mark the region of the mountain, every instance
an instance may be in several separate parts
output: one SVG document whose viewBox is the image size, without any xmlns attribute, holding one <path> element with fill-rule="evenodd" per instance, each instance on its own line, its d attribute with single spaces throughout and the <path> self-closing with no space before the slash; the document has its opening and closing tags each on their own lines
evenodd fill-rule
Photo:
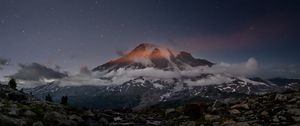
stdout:
<svg viewBox="0 0 300 126">
<path fill-rule="evenodd" d="M 184 52 L 180 52 L 176 55 L 174 54 L 176 53 L 167 48 L 161 47 L 151 44 L 144 43 L 139 45 L 135 48 L 129 53 L 121 57 L 114 60 L 108 62 L 93 69 L 93 71 L 105 71 L 109 72 L 110 71 L 117 70 L 120 68 L 125 68 L 127 69 L 131 68 L 136 69 L 144 69 L 142 68 L 152 67 L 165 70 L 184 70 L 188 68 L 188 67 L 207 66 L 211 66 L 214 64 L 204 59 L 195 59 L 190 53 Z"/>
<path fill-rule="evenodd" d="M 127 54 L 96 67 L 92 70 L 97 78 L 88 78 L 87 81 L 79 81 L 80 85 L 74 86 L 73 82 L 69 80 L 60 80 L 49 83 L 48 84 L 25 90 L 42 99 L 48 94 L 52 94 L 54 101 L 59 102 L 61 96 L 68 95 L 70 100 L 70 104 L 78 107 L 101 108 L 113 108 L 128 107 L 137 109 L 157 104 L 193 98 L 199 98 L 211 101 L 217 100 L 222 101 L 228 98 L 239 98 L 256 94 L 264 94 L 270 92 L 279 91 L 296 86 L 300 84 L 300 80 L 290 80 L 274 79 L 266 80 L 259 78 L 249 78 L 242 76 L 232 75 L 228 73 L 222 73 L 208 72 L 216 65 L 208 60 L 195 58 L 190 53 L 184 52 L 179 52 L 163 47 L 151 44 L 144 43 L 139 45 Z"/>
</svg>

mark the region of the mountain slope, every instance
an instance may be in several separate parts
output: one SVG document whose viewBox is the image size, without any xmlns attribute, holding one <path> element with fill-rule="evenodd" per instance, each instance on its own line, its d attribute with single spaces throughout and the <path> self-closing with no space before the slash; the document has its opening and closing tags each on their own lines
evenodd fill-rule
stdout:
<svg viewBox="0 0 300 126">
<path fill-rule="evenodd" d="M 106 63 L 93 69 L 93 71 L 107 71 L 107 72 L 121 68 L 125 68 L 142 69 L 148 67 L 152 67 L 165 70 L 174 70 L 178 69 L 183 70 L 187 68 L 185 67 L 191 66 L 189 67 L 204 66 L 211 66 L 214 64 L 206 60 L 200 59 L 196 59 L 190 54 L 186 52 L 179 52 L 179 54 L 175 55 L 170 49 L 153 45 L 151 44 L 140 44 L 130 52 L 127 54 L 121 57 Z"/>
<path fill-rule="evenodd" d="M 210 100 L 223 100 L 230 97 L 239 97 L 244 95 L 263 94 L 281 89 L 291 88 L 294 85 L 300 84 L 299 81 L 292 81 L 295 83 L 290 83 L 290 81 L 266 80 L 259 78 L 248 78 L 244 76 L 239 76 L 228 73 L 223 73 L 211 72 L 215 64 L 207 60 L 194 58 L 190 53 L 184 52 L 177 52 L 167 48 L 149 44 L 140 44 L 129 53 L 116 59 L 110 61 L 93 69 L 93 73 L 97 78 L 89 78 L 85 80 L 92 80 L 93 85 L 88 81 L 80 81 L 80 85 L 74 86 L 72 80 L 59 80 L 49 84 L 26 90 L 27 92 L 31 92 L 36 96 L 41 98 L 50 93 L 57 102 L 61 96 L 69 95 L 71 105 L 81 107 L 104 108 L 132 107 L 139 108 L 144 107 L 162 102 L 186 99 L 186 98 L 201 97 Z"/>
</svg>

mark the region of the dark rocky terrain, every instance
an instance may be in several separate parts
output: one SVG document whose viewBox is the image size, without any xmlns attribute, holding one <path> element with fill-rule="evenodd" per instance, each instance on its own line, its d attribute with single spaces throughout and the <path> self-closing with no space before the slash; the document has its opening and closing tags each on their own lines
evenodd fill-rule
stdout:
<svg viewBox="0 0 300 126">
<path fill-rule="evenodd" d="M 208 126 L 212 125 L 219 126 L 245 126 L 286 125 L 292 125 L 296 126 L 300 125 L 300 91 L 295 89 L 279 93 L 271 93 L 263 95 L 256 95 L 239 98 L 229 98 L 225 99 L 221 102 L 217 101 L 212 102 L 201 99 L 191 99 L 181 104 L 170 106 L 168 104 L 162 105 L 154 105 L 150 107 L 137 109 L 117 109 L 113 110 L 109 109 L 100 110 L 96 109 L 78 109 L 63 105 L 37 100 L 31 95 L 10 88 L 6 85 L 0 85 L 0 125 L 3 126 L 81 126 L 104 126 L 108 125 L 115 126 L 124 125 L 140 126 L 144 125 L 155 126 L 163 125 L 170 126 L 196 126 L 201 125 Z"/>
</svg>

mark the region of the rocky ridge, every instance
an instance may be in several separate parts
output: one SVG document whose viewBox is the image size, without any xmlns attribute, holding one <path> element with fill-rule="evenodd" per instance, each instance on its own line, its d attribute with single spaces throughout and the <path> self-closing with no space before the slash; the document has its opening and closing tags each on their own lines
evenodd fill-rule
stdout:
<svg viewBox="0 0 300 126">
<path fill-rule="evenodd" d="M 194 126 L 198 125 L 209 126 L 213 125 L 216 126 L 243 126 L 286 125 L 300 125 L 300 91 L 298 90 L 287 91 L 282 93 L 270 93 L 270 94 L 250 96 L 246 98 L 234 99 L 223 99 L 227 102 L 221 102 L 217 101 L 213 102 L 206 102 L 199 100 L 195 100 L 187 102 L 183 105 L 172 107 L 163 107 L 153 106 L 137 110 L 127 109 L 119 109 L 115 110 L 107 109 L 102 110 L 92 109 L 78 109 L 58 104 L 37 100 L 30 95 L 10 88 L 6 85 L 0 85 L 0 125 L 19 126 L 101 126 L 117 126 L 121 125 L 126 126 L 143 126 L 141 125 L 157 126 L 161 125 L 168 126 Z"/>
</svg>

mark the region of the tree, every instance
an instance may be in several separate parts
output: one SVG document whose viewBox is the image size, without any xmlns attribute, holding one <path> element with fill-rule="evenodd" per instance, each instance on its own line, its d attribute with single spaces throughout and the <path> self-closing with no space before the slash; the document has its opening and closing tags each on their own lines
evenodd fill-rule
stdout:
<svg viewBox="0 0 300 126">
<path fill-rule="evenodd" d="M 45 98 L 46 101 L 52 102 L 53 100 L 52 101 L 52 97 L 49 93 Z"/>
<path fill-rule="evenodd" d="M 66 96 L 62 96 L 61 100 L 61 104 L 66 105 L 68 105 L 68 97 Z"/>
<path fill-rule="evenodd" d="M 16 89 L 17 85 L 16 81 L 14 81 L 16 80 L 12 78 L 9 82 L 8 84 L 10 88 L 15 89 Z"/>
</svg>

